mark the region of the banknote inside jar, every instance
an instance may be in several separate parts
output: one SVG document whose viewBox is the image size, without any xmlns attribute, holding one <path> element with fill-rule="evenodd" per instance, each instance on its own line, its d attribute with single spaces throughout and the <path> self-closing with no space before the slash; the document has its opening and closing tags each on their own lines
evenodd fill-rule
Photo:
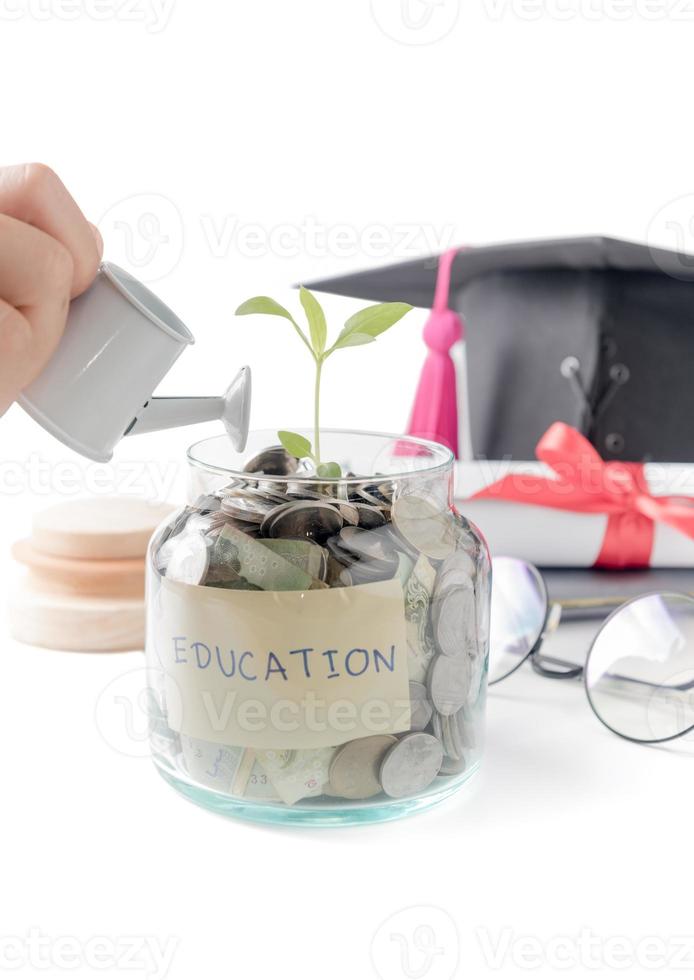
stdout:
<svg viewBox="0 0 694 980">
<path fill-rule="evenodd" d="M 436 782 L 458 778 L 477 760 L 487 652 L 488 567 L 478 535 L 421 481 L 349 473 L 340 481 L 321 480 L 281 446 L 272 446 L 247 461 L 244 471 L 219 490 L 204 494 L 185 508 L 155 543 L 152 559 L 157 572 L 170 580 L 218 589 L 283 591 L 338 589 L 397 578 L 402 588 L 405 605 L 411 719 L 409 732 L 362 737 L 331 748 L 258 750 L 180 736 L 179 763 L 192 779 L 221 792 L 254 800 L 292 805 L 310 798 L 314 804 L 415 796 Z M 153 706 L 158 725 L 167 727 L 162 707 Z"/>
</svg>

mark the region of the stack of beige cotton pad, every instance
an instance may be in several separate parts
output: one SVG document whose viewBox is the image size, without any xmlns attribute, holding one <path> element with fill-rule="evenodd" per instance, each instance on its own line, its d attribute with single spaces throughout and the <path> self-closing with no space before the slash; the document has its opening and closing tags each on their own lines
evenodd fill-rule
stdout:
<svg viewBox="0 0 694 980">
<path fill-rule="evenodd" d="M 13 637 L 28 644 L 63 650 L 103 652 L 138 649 L 144 646 L 144 575 L 147 544 L 156 526 L 171 513 L 171 505 L 124 497 L 97 497 L 84 500 L 71 500 L 48 508 L 34 517 L 31 538 L 16 542 L 12 549 L 13 557 L 27 570 L 10 603 L 10 627 Z"/>
</svg>

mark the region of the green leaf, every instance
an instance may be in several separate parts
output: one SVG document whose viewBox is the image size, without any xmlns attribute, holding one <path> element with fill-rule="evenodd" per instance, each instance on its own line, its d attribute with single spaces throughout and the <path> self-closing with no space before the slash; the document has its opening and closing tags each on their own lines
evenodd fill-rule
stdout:
<svg viewBox="0 0 694 980">
<path fill-rule="evenodd" d="M 347 320 L 344 327 L 339 336 L 335 347 L 344 346 L 341 342 L 344 338 L 354 334 L 363 334 L 374 338 L 390 328 L 413 308 L 408 304 L 397 302 L 372 305 L 358 312 Z"/>
<path fill-rule="evenodd" d="M 362 345 L 375 342 L 375 338 L 367 334 L 359 333 L 352 333 L 340 337 L 334 345 L 332 349 L 334 350 L 352 346 Z"/>
<path fill-rule="evenodd" d="M 235 312 L 236 315 L 261 314 L 274 315 L 284 317 L 293 323 L 294 319 L 289 312 L 272 298 L 265 296 L 257 296 L 247 300 L 239 306 Z"/>
<path fill-rule="evenodd" d="M 299 434 L 284 430 L 278 431 L 278 437 L 283 447 L 292 455 L 298 458 L 312 457 L 312 447 L 310 441 Z"/>
<path fill-rule="evenodd" d="M 317 475 L 321 477 L 332 479 L 342 477 L 342 471 L 340 465 L 335 462 L 326 462 L 324 463 L 320 463 L 317 468 Z"/>
<path fill-rule="evenodd" d="M 300 286 L 300 300 L 308 321 L 311 341 L 314 353 L 319 356 L 324 352 L 327 339 L 327 326 L 324 312 L 320 304 L 310 291 Z"/>
<path fill-rule="evenodd" d="M 308 349 L 313 355 L 313 350 L 308 340 L 301 329 L 292 316 L 286 309 L 270 297 L 264 296 L 258 296 L 250 299 L 241 304 L 235 311 L 235 315 L 260 314 L 272 315 L 285 318 L 290 322 L 301 339 Z"/>
</svg>

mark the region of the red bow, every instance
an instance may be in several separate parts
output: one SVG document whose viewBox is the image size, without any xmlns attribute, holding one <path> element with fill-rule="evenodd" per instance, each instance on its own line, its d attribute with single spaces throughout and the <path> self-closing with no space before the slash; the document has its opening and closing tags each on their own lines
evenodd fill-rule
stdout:
<svg viewBox="0 0 694 980">
<path fill-rule="evenodd" d="M 694 501 L 680 497 L 652 496 L 641 463 L 604 462 L 595 449 L 581 433 L 562 422 L 554 422 L 537 443 L 536 457 L 552 468 L 557 478 L 548 478 L 524 474 L 510 474 L 474 495 L 473 499 L 498 499 L 577 512 L 606 514 L 608 519 L 605 535 L 595 566 L 613 569 L 648 566 L 652 550 L 655 521 L 664 523 L 694 539 Z"/>
</svg>

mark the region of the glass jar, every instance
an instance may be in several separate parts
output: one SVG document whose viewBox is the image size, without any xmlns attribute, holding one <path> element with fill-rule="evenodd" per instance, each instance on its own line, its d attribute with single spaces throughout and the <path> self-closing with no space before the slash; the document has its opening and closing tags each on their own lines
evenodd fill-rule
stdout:
<svg viewBox="0 0 694 980">
<path fill-rule="evenodd" d="M 223 813 L 260 821 L 335 824 L 391 819 L 427 807 L 449 796 L 478 769 L 482 750 L 489 632 L 490 562 L 486 545 L 478 530 L 457 512 L 452 502 L 453 456 L 444 446 L 407 437 L 325 430 L 321 435 L 323 459 L 339 463 L 343 477 L 323 477 L 276 445 L 276 433 L 252 432 L 244 455 L 236 454 L 225 436 L 202 440 L 189 449 L 191 502 L 158 529 L 151 542 L 147 562 L 147 653 L 152 755 L 162 776 L 195 803 Z"/>
</svg>

